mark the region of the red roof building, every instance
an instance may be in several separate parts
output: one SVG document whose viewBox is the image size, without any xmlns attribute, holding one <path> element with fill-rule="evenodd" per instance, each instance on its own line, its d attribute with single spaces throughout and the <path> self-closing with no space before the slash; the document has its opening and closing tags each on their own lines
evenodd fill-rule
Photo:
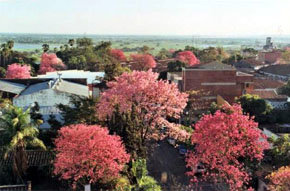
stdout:
<svg viewBox="0 0 290 191">
<path fill-rule="evenodd" d="M 182 91 L 197 90 L 202 90 L 210 92 L 207 98 L 211 99 L 215 99 L 219 95 L 223 98 L 230 103 L 233 103 L 236 97 L 243 95 L 247 89 L 253 89 L 251 88 L 253 81 L 253 75 L 248 74 L 237 71 L 234 67 L 217 62 L 213 62 L 208 64 L 203 64 L 189 68 L 183 68 L 182 73 Z"/>
</svg>

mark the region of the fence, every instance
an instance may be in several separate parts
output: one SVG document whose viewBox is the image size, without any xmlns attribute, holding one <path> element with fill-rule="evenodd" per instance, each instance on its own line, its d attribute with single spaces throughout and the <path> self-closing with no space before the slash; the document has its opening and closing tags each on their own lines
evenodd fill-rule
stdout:
<svg viewBox="0 0 290 191">
<path fill-rule="evenodd" d="M 19 185 L 8 185 L 0 186 L 0 191 L 31 191 L 31 181 L 28 181 L 26 186 L 25 184 Z"/>
</svg>

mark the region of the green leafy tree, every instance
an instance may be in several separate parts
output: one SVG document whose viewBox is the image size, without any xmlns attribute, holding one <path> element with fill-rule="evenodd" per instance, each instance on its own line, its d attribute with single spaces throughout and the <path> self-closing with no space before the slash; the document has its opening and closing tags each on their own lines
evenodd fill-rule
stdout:
<svg viewBox="0 0 290 191">
<path fill-rule="evenodd" d="M 158 184 L 156 180 L 148 175 L 146 160 L 144 159 L 137 159 L 137 160 L 132 162 L 132 165 L 130 173 L 132 177 L 132 180 L 136 180 L 133 183 L 133 191 L 161 191 L 161 187 Z"/>
<path fill-rule="evenodd" d="M 105 73 L 105 80 L 107 81 L 111 81 L 125 72 L 130 72 L 131 70 L 127 67 L 122 67 L 120 63 L 118 61 L 114 60 L 110 61 L 112 62 L 106 64 L 104 69 Z"/>
<path fill-rule="evenodd" d="M 187 65 L 183 62 L 179 61 L 175 61 L 173 62 L 169 62 L 167 67 L 169 72 L 181 72 L 183 67 L 184 67 Z"/>
<path fill-rule="evenodd" d="M 26 151 L 27 148 L 39 148 L 46 149 L 46 148 L 42 141 L 37 138 L 38 134 L 38 130 L 34 123 L 31 122 L 30 117 L 30 109 L 24 110 L 20 108 L 10 105 L 4 109 L 0 119 L 3 130 L 3 145 L 2 145 L 5 149 L 5 157 L 12 155 L 13 165 L 13 171 L 19 182 L 19 180 L 23 182 L 23 177 L 25 177 L 27 168 L 28 168 L 28 163 Z"/>
<path fill-rule="evenodd" d="M 250 116 L 254 116 L 256 121 L 261 123 L 266 121 L 267 119 L 267 115 L 271 113 L 272 109 L 273 109 L 271 105 L 257 95 L 245 94 L 237 99 L 236 102 L 240 103 L 242 107 L 244 113 L 248 113 Z"/>
<path fill-rule="evenodd" d="M 6 74 L 6 72 L 5 68 L 1 67 L 0 68 L 0 78 L 5 78 Z"/>
<path fill-rule="evenodd" d="M 279 94 L 290 96 L 290 81 L 288 81 L 287 84 L 278 89 Z"/>
<path fill-rule="evenodd" d="M 75 40 L 73 39 L 69 39 L 68 43 L 72 48 L 74 46 L 75 42 Z"/>
<path fill-rule="evenodd" d="M 81 38 L 77 39 L 76 43 L 78 47 L 86 47 L 94 45 L 93 44 L 93 43 L 92 39 L 84 37 L 85 38 Z"/>
<path fill-rule="evenodd" d="M 62 117 L 64 121 L 64 125 L 78 124 L 82 123 L 90 125 L 96 124 L 98 121 L 98 119 L 95 106 L 97 102 L 97 100 L 96 99 L 88 98 L 77 96 L 71 96 L 70 105 L 71 106 L 67 105 L 60 104 L 57 106 L 58 108 L 61 112 Z"/>
<path fill-rule="evenodd" d="M 43 52 L 48 52 L 49 50 L 49 45 L 47 44 L 43 44 L 42 46 Z"/>
<path fill-rule="evenodd" d="M 109 129 L 111 134 L 115 133 L 121 137 L 126 147 L 126 150 L 130 153 L 131 157 L 135 159 L 139 157 L 146 157 L 146 148 L 143 143 L 142 137 L 140 135 L 140 129 L 144 128 L 143 124 L 139 118 L 136 109 L 133 104 L 132 109 L 132 111 L 125 113 L 121 113 L 117 105 L 116 108 L 113 114 L 109 120 L 107 120 L 106 125 Z"/>
<path fill-rule="evenodd" d="M 285 166 L 290 164 L 290 136 L 288 135 L 284 135 L 276 139 L 274 138 L 270 138 L 270 143 L 272 143 L 271 155 L 272 154 L 273 156 L 272 164 L 276 166 L 276 167 L 280 167 Z"/>
</svg>

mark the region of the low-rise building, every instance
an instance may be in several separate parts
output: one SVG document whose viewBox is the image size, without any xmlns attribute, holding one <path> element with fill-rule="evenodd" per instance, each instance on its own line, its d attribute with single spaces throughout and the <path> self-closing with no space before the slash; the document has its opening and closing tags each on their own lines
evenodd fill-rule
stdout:
<svg viewBox="0 0 290 191">
<path fill-rule="evenodd" d="M 251 88 L 253 81 L 253 75 L 248 74 L 239 72 L 233 67 L 229 65 L 224 64 L 217 62 L 214 62 L 206 64 L 201 64 L 193 67 L 187 68 L 183 68 L 182 73 L 182 91 L 197 90 L 201 90 L 209 92 L 208 99 L 216 100 L 216 98 L 219 94 L 223 98 L 230 103 L 234 102 L 236 97 L 243 95 L 246 91 L 246 90 Z"/>
<path fill-rule="evenodd" d="M 261 98 L 265 100 L 274 108 L 279 109 L 283 109 L 287 108 L 286 104 L 288 103 L 288 97 L 285 95 L 279 95 L 275 89 L 255 89 L 248 92 L 249 93 L 254 95 L 258 95 Z"/>
<path fill-rule="evenodd" d="M 18 107 L 27 108 L 32 106 L 37 102 L 39 106 L 39 113 L 42 115 L 44 122 L 41 126 L 41 128 L 49 128 L 50 126 L 47 121 L 48 121 L 50 115 L 54 115 L 57 120 L 61 121 L 60 112 L 57 107 L 58 104 L 70 105 L 71 96 L 89 97 L 89 90 L 88 86 L 70 82 L 59 78 L 54 80 L 50 80 L 30 85 L 19 94 L 13 98 L 13 105 Z"/>
</svg>

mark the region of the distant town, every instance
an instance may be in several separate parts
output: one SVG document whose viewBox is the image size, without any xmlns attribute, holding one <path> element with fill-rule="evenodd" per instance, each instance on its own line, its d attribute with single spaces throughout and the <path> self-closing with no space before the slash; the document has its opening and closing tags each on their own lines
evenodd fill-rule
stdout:
<svg viewBox="0 0 290 191">
<path fill-rule="evenodd" d="M 290 43 L 282 40 L 275 42 L 275 38 L 267 37 L 262 40 L 197 38 L 191 37 L 174 39 L 142 38 L 142 42 L 126 37 L 117 40 L 112 37 L 95 39 L 89 35 L 74 38 L 61 36 L 61 40 L 38 41 L 39 36 L 32 38 L 28 35 L 16 36 L 1 33 L 0 38 L 3 42 L 0 51 L 0 190 L 78 190 L 159 191 L 163 190 L 184 191 L 197 189 L 206 190 L 221 190 L 240 191 L 244 190 L 273 191 L 289 191 L 290 171 Z M 29 46 L 30 42 L 42 47 Z M 28 45 L 21 49 L 20 44 Z"/>
</svg>

